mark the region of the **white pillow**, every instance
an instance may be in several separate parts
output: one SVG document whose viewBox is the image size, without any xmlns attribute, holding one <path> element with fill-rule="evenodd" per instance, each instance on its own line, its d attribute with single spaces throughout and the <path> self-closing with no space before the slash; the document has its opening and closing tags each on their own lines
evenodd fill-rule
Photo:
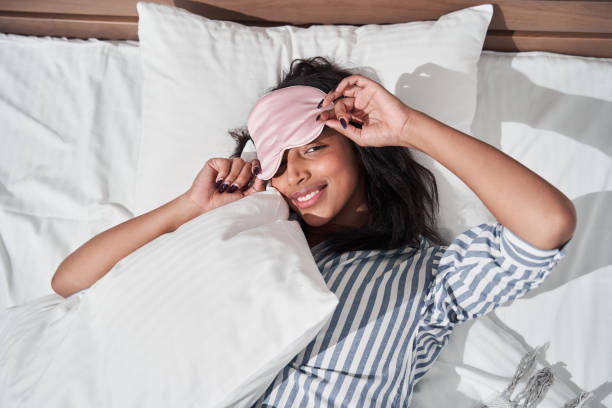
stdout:
<svg viewBox="0 0 612 408">
<path fill-rule="evenodd" d="M 266 28 L 244 26 L 235 22 L 210 20 L 177 8 L 157 4 L 140 2 L 137 6 L 139 15 L 139 36 L 143 70 L 143 92 L 142 131 L 136 185 L 134 213 L 139 213 L 151 210 L 187 190 L 206 159 L 227 156 L 233 151 L 234 143 L 227 130 L 246 126 L 248 114 L 258 99 L 280 81 L 292 60 L 320 55 L 378 81 L 405 103 L 463 131 L 468 132 L 475 112 L 477 89 L 477 64 L 493 10 L 491 5 L 485 4 L 450 13 L 435 21 L 363 26 L 335 25 L 315 25 L 308 28 L 285 26 Z"/>
<path fill-rule="evenodd" d="M 124 258 L 104 277 L 89 288 L 50 307 L 48 297 L 0 313 L 0 406 L 73 407 L 192 407 L 250 407 L 263 393 L 283 367 L 314 338 L 331 316 L 338 302 L 322 278 L 298 223 L 287 219 L 289 210 L 281 195 L 272 188 L 214 210 L 184 224 L 174 232 L 163 235 Z"/>
</svg>

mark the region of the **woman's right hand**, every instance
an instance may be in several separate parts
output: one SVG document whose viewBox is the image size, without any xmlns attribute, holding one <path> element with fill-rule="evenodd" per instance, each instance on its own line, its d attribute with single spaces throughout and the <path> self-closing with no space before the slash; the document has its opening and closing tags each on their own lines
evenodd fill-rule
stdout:
<svg viewBox="0 0 612 408">
<path fill-rule="evenodd" d="M 191 188 L 184 194 L 201 209 L 201 214 L 216 208 L 240 199 L 256 192 L 264 191 L 266 182 L 256 177 L 255 169 L 262 169 L 258 160 L 247 162 L 240 158 L 213 158 L 207 161 L 196 177 Z M 252 178 L 255 179 L 251 187 L 248 186 Z"/>
</svg>

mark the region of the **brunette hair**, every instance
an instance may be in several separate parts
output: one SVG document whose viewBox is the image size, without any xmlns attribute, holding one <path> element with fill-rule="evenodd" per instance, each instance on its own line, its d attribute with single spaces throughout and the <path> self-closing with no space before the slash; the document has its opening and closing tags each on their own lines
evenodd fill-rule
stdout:
<svg viewBox="0 0 612 408">
<path fill-rule="evenodd" d="M 367 199 L 369 218 L 366 225 L 354 230 L 333 233 L 324 240 L 323 252 L 339 254 L 347 251 L 373 249 L 393 249 L 405 246 L 417 248 L 422 237 L 436 244 L 444 243 L 436 230 L 436 219 L 438 208 L 438 195 L 435 177 L 429 170 L 416 162 L 407 148 L 394 146 L 384 147 L 362 147 L 348 139 L 360 157 L 365 170 Z M 326 93 L 335 88 L 342 79 L 354 73 L 339 66 L 323 57 L 314 57 L 306 59 L 297 59 L 291 62 L 289 71 L 275 88 L 270 89 L 266 92 L 294 85 L 304 85 L 316 87 Z M 228 131 L 236 142 L 236 147 L 231 157 L 239 157 L 250 136 L 246 127 Z M 305 230 L 305 222 L 291 209 L 292 216 L 297 218 Z"/>
</svg>

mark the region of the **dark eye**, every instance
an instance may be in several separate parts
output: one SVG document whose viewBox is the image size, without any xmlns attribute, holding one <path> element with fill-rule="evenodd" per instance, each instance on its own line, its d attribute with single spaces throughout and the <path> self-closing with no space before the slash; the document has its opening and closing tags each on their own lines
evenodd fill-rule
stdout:
<svg viewBox="0 0 612 408">
<path fill-rule="evenodd" d="M 316 145 L 318 146 L 313 146 L 307 149 L 306 152 L 307 153 L 311 152 L 312 151 L 316 151 L 320 149 L 321 148 L 325 147 L 325 145 Z"/>
</svg>

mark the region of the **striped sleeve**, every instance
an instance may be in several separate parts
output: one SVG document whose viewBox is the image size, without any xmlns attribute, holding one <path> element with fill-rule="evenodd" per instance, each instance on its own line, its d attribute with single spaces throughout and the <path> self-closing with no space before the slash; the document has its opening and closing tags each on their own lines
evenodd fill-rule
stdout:
<svg viewBox="0 0 612 408">
<path fill-rule="evenodd" d="M 542 250 L 530 244 L 499 223 L 495 222 L 479 225 L 459 235 L 445 250 L 429 284 L 424 306 L 424 320 L 427 325 L 447 326 L 486 314 L 495 308 L 519 297 L 540 285 L 560 259 L 566 255 L 568 241 L 560 248 L 549 250 Z"/>
</svg>

